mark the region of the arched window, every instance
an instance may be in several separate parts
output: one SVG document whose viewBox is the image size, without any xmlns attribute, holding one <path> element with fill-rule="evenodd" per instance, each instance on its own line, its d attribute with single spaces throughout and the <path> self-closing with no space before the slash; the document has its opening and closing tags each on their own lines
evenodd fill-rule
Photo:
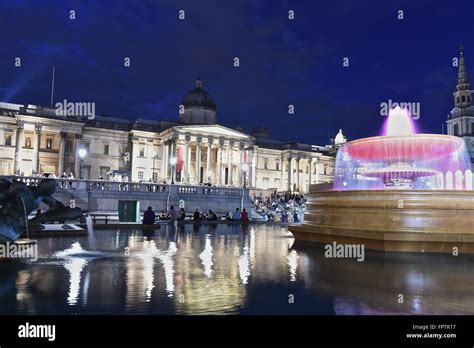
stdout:
<svg viewBox="0 0 474 348">
<path fill-rule="evenodd" d="M 466 100 L 465 96 L 463 94 L 462 98 L 462 102 L 465 102 Z"/>
<path fill-rule="evenodd" d="M 459 129 L 458 124 L 455 124 L 453 127 L 453 135 L 459 135 Z"/>
</svg>

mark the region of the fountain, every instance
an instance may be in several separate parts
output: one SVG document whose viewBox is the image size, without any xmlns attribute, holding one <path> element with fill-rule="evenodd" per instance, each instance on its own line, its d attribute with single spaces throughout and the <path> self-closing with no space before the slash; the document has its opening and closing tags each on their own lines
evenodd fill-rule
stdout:
<svg viewBox="0 0 474 348">
<path fill-rule="evenodd" d="M 382 135 L 348 142 L 339 148 L 336 159 L 333 191 L 318 191 L 316 185 L 311 188 L 307 203 L 304 223 L 300 226 L 289 226 L 296 239 L 326 243 L 349 243 L 363 244 L 368 248 L 387 251 L 474 252 L 474 193 L 470 159 L 463 139 L 447 135 L 429 134 L 418 134 L 408 111 L 398 107 L 391 110 L 383 128 Z"/>
<path fill-rule="evenodd" d="M 48 179 L 44 179 L 39 182 L 37 186 L 31 187 L 20 181 L 15 181 L 11 182 L 5 179 L 0 179 L 0 243 L 12 242 L 16 242 L 23 232 L 26 231 L 28 237 L 29 226 L 36 225 L 49 222 L 71 220 L 79 218 L 82 214 L 81 208 L 71 208 L 66 206 L 52 196 L 57 186 L 56 180 Z M 46 212 L 37 214 L 34 218 L 28 220 L 28 215 L 39 208 L 41 202 L 45 204 L 50 208 Z"/>
<path fill-rule="evenodd" d="M 361 139 L 344 144 L 338 152 L 336 160 L 335 182 L 334 186 L 335 190 L 377 189 L 386 189 L 390 188 L 399 189 L 442 189 L 442 181 L 437 179 L 445 173 L 455 173 L 460 171 L 464 174 L 466 170 L 470 170 L 470 160 L 463 139 L 453 136 L 429 134 L 415 134 L 413 123 L 408 111 L 398 107 L 390 111 L 382 136 Z"/>
</svg>

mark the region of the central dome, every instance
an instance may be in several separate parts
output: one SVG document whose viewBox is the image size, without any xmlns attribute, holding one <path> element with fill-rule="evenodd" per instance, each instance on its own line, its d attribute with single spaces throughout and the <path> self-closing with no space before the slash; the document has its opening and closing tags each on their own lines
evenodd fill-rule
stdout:
<svg viewBox="0 0 474 348">
<path fill-rule="evenodd" d="M 184 108 L 179 108 L 184 110 L 180 112 L 180 121 L 185 124 L 216 124 L 216 103 L 209 93 L 202 88 L 202 81 L 198 77 L 195 88 L 186 94 L 181 103 Z"/>
<path fill-rule="evenodd" d="M 202 81 L 198 78 L 196 82 L 196 87 L 187 94 L 184 98 L 181 104 L 186 108 L 200 107 L 205 108 L 211 109 L 216 111 L 216 104 L 214 100 L 207 91 L 202 88 Z"/>
</svg>

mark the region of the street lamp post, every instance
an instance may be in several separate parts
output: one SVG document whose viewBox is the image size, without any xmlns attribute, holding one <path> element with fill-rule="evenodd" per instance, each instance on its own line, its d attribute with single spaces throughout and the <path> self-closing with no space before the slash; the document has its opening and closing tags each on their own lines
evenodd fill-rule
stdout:
<svg viewBox="0 0 474 348">
<path fill-rule="evenodd" d="M 246 180 L 248 168 L 248 164 L 247 163 L 243 163 L 242 166 L 243 175 L 244 179 L 244 183 L 243 187 L 246 188 Z"/>
<path fill-rule="evenodd" d="M 174 180 L 176 169 L 177 158 L 175 157 L 171 157 L 170 160 L 170 162 L 172 170 L 172 180 L 171 184 L 174 184 Z"/>
<path fill-rule="evenodd" d="M 83 179 L 83 174 L 84 158 L 87 154 L 87 150 L 84 148 L 82 148 L 78 150 L 78 154 L 80 158 L 80 176 L 79 174 L 80 179 Z"/>
</svg>

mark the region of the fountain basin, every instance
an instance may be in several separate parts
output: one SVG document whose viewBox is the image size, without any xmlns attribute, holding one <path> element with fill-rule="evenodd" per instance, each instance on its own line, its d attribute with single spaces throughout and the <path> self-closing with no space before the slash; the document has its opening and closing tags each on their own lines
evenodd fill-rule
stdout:
<svg viewBox="0 0 474 348">
<path fill-rule="evenodd" d="M 327 244 L 335 242 L 343 244 L 364 244 L 366 249 L 388 251 L 423 252 L 442 252 L 453 253 L 455 246 L 459 252 L 474 252 L 474 191 L 434 190 L 348 190 L 342 191 L 313 192 L 308 195 L 304 222 L 300 225 L 288 227 L 297 240 L 309 241 Z"/>
</svg>

